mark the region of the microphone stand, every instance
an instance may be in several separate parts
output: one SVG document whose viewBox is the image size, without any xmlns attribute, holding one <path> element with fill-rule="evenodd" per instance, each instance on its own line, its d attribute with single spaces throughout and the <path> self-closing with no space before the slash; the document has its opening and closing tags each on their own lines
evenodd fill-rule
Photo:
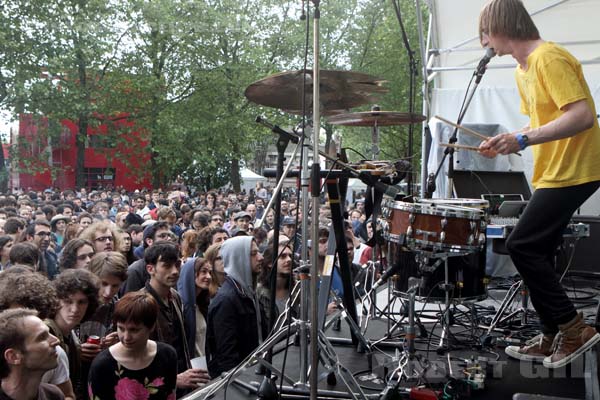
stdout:
<svg viewBox="0 0 600 400">
<path fill-rule="evenodd" d="M 318 296 L 317 287 L 319 254 L 318 253 L 319 224 L 320 180 L 319 148 L 320 118 L 320 49 L 319 45 L 320 27 L 320 0 L 313 0 L 314 5 L 313 22 L 313 113 L 312 121 L 313 125 L 313 161 L 311 174 L 312 192 L 312 233 L 311 237 L 312 249 L 310 271 L 311 276 L 310 283 L 311 315 L 310 322 L 310 342 L 311 368 L 309 386 L 310 384 L 310 400 L 318 400 L 318 367 L 319 363 L 318 344 L 319 333 L 318 328 L 318 304 L 316 300 Z M 308 206 L 302 210 L 304 215 L 308 215 Z M 306 216 L 303 221 L 303 229 L 307 222 Z"/>
<path fill-rule="evenodd" d="M 435 190 L 435 181 L 440 173 L 446 159 L 448 157 L 448 165 L 447 178 L 448 185 L 446 194 L 447 198 L 452 198 L 454 193 L 454 156 L 455 148 L 446 146 L 443 157 L 439 164 L 435 174 L 432 178 L 432 188 L 428 188 L 426 197 L 431 198 L 433 193 Z M 475 77 L 475 82 L 471 87 L 471 82 L 469 84 L 456 124 L 460 125 L 468 109 L 481 80 L 486 69 L 486 65 L 480 62 L 471 79 L 472 82 Z M 457 134 L 459 129 L 455 127 L 451 136 L 448 141 L 450 144 L 454 144 L 458 141 Z"/>
</svg>

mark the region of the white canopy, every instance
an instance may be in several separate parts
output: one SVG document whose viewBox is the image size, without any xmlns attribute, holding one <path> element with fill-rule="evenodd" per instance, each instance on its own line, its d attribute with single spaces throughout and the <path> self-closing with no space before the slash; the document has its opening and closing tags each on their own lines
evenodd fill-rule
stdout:
<svg viewBox="0 0 600 400">
<path fill-rule="evenodd" d="M 479 44 L 478 29 L 478 15 L 486 0 L 424 0 L 431 11 L 427 44 L 422 45 L 427 55 L 426 70 L 431 95 L 425 105 L 425 112 L 431 117 L 438 115 L 455 122 L 471 76 L 484 52 Z M 600 25 L 597 20 L 600 10 L 600 0 L 524 0 L 524 4 L 532 15 L 543 39 L 555 42 L 564 46 L 582 62 L 586 78 L 598 109 L 600 105 Z M 527 118 L 519 113 L 519 99 L 514 80 L 515 60 L 510 57 L 496 57 L 489 63 L 487 71 L 473 98 L 463 123 L 470 124 L 499 124 L 511 132 L 527 124 Z M 532 165 L 532 154 L 527 149 L 517 163 L 511 163 L 510 169 L 523 170 L 530 179 Z M 582 208 L 582 214 L 600 215 L 600 194 L 596 193 Z M 438 163 L 431 159 L 426 172 L 435 172 Z M 423 150 L 423 162 L 429 157 L 429 149 L 426 143 Z M 435 138 L 435 123 L 431 127 Z"/>
<path fill-rule="evenodd" d="M 255 189 L 257 182 L 266 182 L 267 178 L 261 175 L 257 174 L 251 170 L 247 168 L 242 168 L 240 171 L 240 176 L 242 180 L 241 189 L 247 192 L 251 189 Z"/>
</svg>

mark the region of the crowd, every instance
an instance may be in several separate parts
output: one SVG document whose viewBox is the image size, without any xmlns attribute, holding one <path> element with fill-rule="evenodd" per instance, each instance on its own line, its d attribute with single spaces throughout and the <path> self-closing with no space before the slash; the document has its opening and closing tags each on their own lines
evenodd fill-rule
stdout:
<svg viewBox="0 0 600 400">
<path fill-rule="evenodd" d="M 0 355 L 0 399 L 34 398 L 47 399 L 176 399 L 237 366 L 268 336 L 279 314 L 286 309 L 295 280 L 295 264 L 303 241 L 297 228 L 302 212 L 292 191 L 283 193 L 280 224 L 276 224 L 273 211 L 265 208 L 272 194 L 267 188 L 260 186 L 248 193 L 213 191 L 191 195 L 183 190 L 124 191 L 48 190 L 0 196 Z M 346 222 L 346 239 L 354 277 L 359 277 L 370 254 L 362 201 L 349 209 Z M 323 271 L 329 230 L 321 228 L 318 241 L 319 271 Z M 332 290 L 341 295 L 344 291 L 337 265 L 332 274 Z M 318 215 L 322 226 L 329 224 L 329 209 L 323 206 Z M 271 245 L 276 234 L 280 243 L 276 254 Z M 274 289 L 269 286 L 271 273 L 276 275 Z"/>
</svg>

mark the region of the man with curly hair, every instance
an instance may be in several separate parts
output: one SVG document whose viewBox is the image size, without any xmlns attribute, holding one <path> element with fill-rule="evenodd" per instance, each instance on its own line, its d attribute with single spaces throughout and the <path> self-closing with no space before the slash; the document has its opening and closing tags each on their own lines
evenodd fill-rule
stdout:
<svg viewBox="0 0 600 400">
<path fill-rule="evenodd" d="M 59 301 L 59 307 L 54 317 L 45 321 L 49 328 L 51 333 L 59 339 L 60 345 L 67 355 L 71 381 L 77 398 L 86 398 L 86 385 L 81 376 L 81 351 L 91 344 L 85 343 L 80 343 L 72 329 L 93 315 L 99 304 L 98 296 L 100 287 L 99 280 L 90 270 L 72 269 L 62 272 L 53 282 Z"/>
<path fill-rule="evenodd" d="M 53 318 L 58 308 L 59 304 L 55 289 L 51 282 L 44 276 L 38 273 L 22 271 L 18 266 L 14 266 L 0 274 L 0 310 L 12 308 L 22 307 L 36 310 L 40 319 Z"/>
<path fill-rule="evenodd" d="M 59 306 L 56 290 L 51 282 L 42 274 L 26 271 L 21 267 L 16 265 L 0 274 L 0 310 L 24 307 L 37 311 L 37 316 L 42 319 L 54 318 L 56 311 Z M 62 392 L 66 399 L 74 399 L 75 397 L 69 375 L 68 358 L 65 351 L 58 345 L 56 349 L 58 356 L 58 366 L 45 373 L 42 378 L 42 382 L 56 385 Z"/>
<path fill-rule="evenodd" d="M 121 238 L 111 222 L 105 221 L 101 221 L 92 224 L 82 231 L 78 238 L 89 240 L 94 246 L 95 254 L 103 252 L 118 251 L 121 247 Z"/>
</svg>

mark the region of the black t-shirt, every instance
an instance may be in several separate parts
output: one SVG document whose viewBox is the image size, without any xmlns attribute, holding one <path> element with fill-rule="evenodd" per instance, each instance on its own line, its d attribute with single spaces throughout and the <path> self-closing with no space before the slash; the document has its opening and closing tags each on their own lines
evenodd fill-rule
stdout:
<svg viewBox="0 0 600 400">
<path fill-rule="evenodd" d="M 37 400 L 64 400 L 64 396 L 60 389 L 54 385 L 46 383 L 40 383 Z M 5 394 L 0 387 L 0 400 L 12 400 L 12 398 Z"/>
<path fill-rule="evenodd" d="M 148 367 L 138 370 L 131 370 L 119 364 L 114 358 L 108 349 L 103 350 L 94 360 L 89 371 L 89 383 L 90 399 L 97 400 L 105 400 L 119 398 L 129 398 L 133 399 L 142 398 L 152 400 L 175 400 L 175 391 L 177 375 L 177 354 L 171 346 L 157 341 L 157 353 Z"/>
</svg>

